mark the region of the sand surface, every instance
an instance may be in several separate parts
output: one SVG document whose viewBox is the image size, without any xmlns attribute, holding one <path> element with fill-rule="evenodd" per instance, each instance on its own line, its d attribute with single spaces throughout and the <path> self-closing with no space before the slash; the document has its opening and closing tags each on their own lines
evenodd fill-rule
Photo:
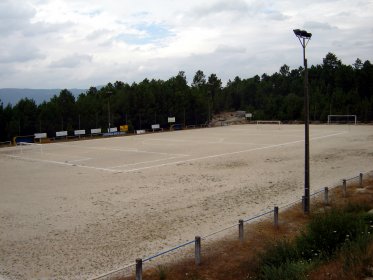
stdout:
<svg viewBox="0 0 373 280">
<path fill-rule="evenodd" d="M 272 208 L 276 205 L 284 205 L 298 199 L 303 195 L 304 159 L 304 129 L 302 125 L 237 125 L 233 126 L 141 135 L 0 149 L 0 279 L 87 279 L 132 263 L 136 258 L 149 256 L 157 252 L 194 239 L 195 235 L 205 235 Z M 310 127 L 311 192 L 362 172 L 373 170 L 373 126 L 318 125 Z"/>
</svg>

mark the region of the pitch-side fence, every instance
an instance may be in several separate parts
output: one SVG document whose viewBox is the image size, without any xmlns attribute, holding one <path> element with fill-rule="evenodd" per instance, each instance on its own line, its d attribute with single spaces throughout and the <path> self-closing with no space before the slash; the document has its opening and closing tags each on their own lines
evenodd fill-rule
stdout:
<svg viewBox="0 0 373 280">
<path fill-rule="evenodd" d="M 272 216 L 274 226 L 278 228 L 279 222 L 279 207 L 275 206 L 272 210 L 268 211 L 246 219 L 240 219 L 238 223 L 232 225 L 227 227 L 203 236 L 195 236 L 195 239 L 176 246 L 153 255 L 142 259 L 138 259 L 133 263 L 115 270 L 102 274 L 91 279 L 91 280 L 106 279 L 122 276 L 128 276 L 135 271 L 135 280 L 142 280 L 142 276 L 143 264 L 148 262 L 154 259 L 179 250 L 193 244 L 195 248 L 194 252 L 195 262 L 196 265 L 200 265 L 202 257 L 201 250 L 201 241 L 212 237 L 222 232 L 224 232 L 233 228 L 238 227 L 238 234 L 240 242 L 244 240 L 244 224 L 267 217 Z M 329 190 L 341 186 L 343 196 L 347 196 L 347 185 L 352 183 L 357 184 L 361 189 L 363 186 L 363 179 L 365 175 L 373 175 L 373 171 L 362 173 L 354 177 L 344 179 L 340 182 L 320 189 L 310 195 L 312 197 L 319 196 L 324 193 L 323 201 L 325 205 L 329 205 Z M 301 201 L 297 200 L 288 204 L 281 206 L 281 210 L 289 208 L 300 202 L 304 203 L 304 196 Z"/>
</svg>

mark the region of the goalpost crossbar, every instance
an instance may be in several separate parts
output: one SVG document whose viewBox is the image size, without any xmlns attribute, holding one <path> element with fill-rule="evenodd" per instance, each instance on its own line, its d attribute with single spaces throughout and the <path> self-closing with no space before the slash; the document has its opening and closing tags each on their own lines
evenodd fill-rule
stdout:
<svg viewBox="0 0 373 280">
<path fill-rule="evenodd" d="M 353 119 L 354 124 L 356 125 L 357 123 L 357 115 L 328 115 L 328 124 L 332 123 L 332 120 L 335 119 L 341 119 L 348 123 L 350 119 Z"/>
<path fill-rule="evenodd" d="M 256 124 L 276 124 L 280 125 L 281 123 L 281 121 L 277 120 L 260 120 L 256 121 Z"/>
</svg>

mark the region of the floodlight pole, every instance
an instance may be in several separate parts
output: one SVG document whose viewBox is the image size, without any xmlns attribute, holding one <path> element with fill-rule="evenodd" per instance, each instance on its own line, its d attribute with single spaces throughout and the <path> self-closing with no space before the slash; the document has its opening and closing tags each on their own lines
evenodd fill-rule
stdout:
<svg viewBox="0 0 373 280">
<path fill-rule="evenodd" d="M 111 123 L 110 122 L 110 98 L 109 96 L 108 105 L 108 132 L 110 132 Z"/>
<path fill-rule="evenodd" d="M 312 35 L 312 34 L 307 32 L 303 30 L 295 29 L 297 30 L 293 30 L 295 34 L 298 38 L 302 46 L 303 50 L 304 74 L 304 109 L 305 131 L 305 172 L 304 177 L 305 175 L 304 188 L 304 200 L 303 209 L 305 214 L 310 214 L 310 177 L 309 142 L 309 102 L 308 79 L 308 70 L 307 61 L 306 57 L 305 52 L 306 47 Z"/>
<path fill-rule="evenodd" d="M 112 132 L 111 131 L 111 127 L 110 116 L 110 96 L 112 92 L 110 91 L 108 91 L 109 96 L 108 101 L 108 133 Z"/>
</svg>

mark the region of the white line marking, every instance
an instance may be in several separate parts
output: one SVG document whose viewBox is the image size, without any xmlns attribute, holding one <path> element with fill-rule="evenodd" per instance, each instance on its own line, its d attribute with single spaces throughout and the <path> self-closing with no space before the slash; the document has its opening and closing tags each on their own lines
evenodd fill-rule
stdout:
<svg viewBox="0 0 373 280">
<path fill-rule="evenodd" d="M 266 144 L 253 143 L 249 142 L 223 142 L 218 144 L 229 145 L 250 145 L 261 146 L 268 145 Z"/>
<path fill-rule="evenodd" d="M 162 161 L 167 160 L 179 158 L 180 157 L 171 157 L 167 158 L 161 159 L 156 160 L 146 161 L 135 163 L 127 164 L 116 166 L 108 167 L 111 168 L 117 168 L 121 167 L 132 166 L 137 165 L 150 163 Z"/>
<path fill-rule="evenodd" d="M 64 162 L 49 160 L 38 159 L 25 157 L 12 155 L 6 155 L 9 157 L 13 158 L 17 158 L 34 162 L 39 162 L 50 163 L 54 164 L 61 165 L 76 167 L 91 169 L 105 171 L 113 172 L 117 173 L 121 173 L 121 170 L 117 170 L 108 168 L 104 168 L 89 166 L 81 165 L 68 162 Z"/>
<path fill-rule="evenodd" d="M 154 154 L 172 156 L 178 156 L 183 157 L 188 156 L 190 155 L 182 154 L 174 154 L 158 152 L 147 151 L 135 149 L 126 149 L 116 148 L 100 147 L 96 147 L 88 146 L 78 147 L 73 145 L 69 146 L 70 145 L 64 145 L 67 146 L 76 148 L 89 149 L 96 150 L 113 151 L 126 152 L 137 153 L 141 153 Z"/>
<path fill-rule="evenodd" d="M 286 146 L 299 143 L 304 142 L 304 140 L 296 140 L 298 141 L 294 141 L 278 144 L 277 144 L 261 147 L 238 151 L 234 152 L 218 154 L 196 158 L 189 159 L 180 161 L 167 163 L 151 166 L 133 169 L 126 170 L 122 170 L 123 173 L 126 173 L 139 171 L 153 168 L 180 164 L 196 161 L 208 159 L 220 157 L 237 154 L 250 152 L 268 149 L 284 146 Z M 348 132 L 341 132 L 339 133 L 322 136 L 311 138 L 311 140 L 315 140 L 320 139 L 331 137 L 343 134 Z"/>
<path fill-rule="evenodd" d="M 156 139 L 152 139 L 144 140 L 142 143 L 146 145 L 146 142 L 155 141 L 164 142 L 179 143 L 183 142 L 184 143 L 195 143 L 210 144 L 214 144 L 223 143 L 224 139 L 225 138 L 220 138 L 216 141 L 210 141 L 196 140 L 174 139 L 162 139 L 154 138 Z M 159 145 L 164 145 L 164 143 L 159 143 L 161 144 L 156 144 Z M 153 145 L 152 143 L 151 145 Z"/>
<path fill-rule="evenodd" d="M 126 170 L 120 170 L 108 168 L 104 168 L 89 166 L 81 165 L 68 162 L 63 162 L 48 160 L 37 159 L 19 156 L 13 155 L 5 155 L 12 158 L 16 158 L 38 162 L 52 163 L 55 164 L 68 166 L 84 168 L 110 172 L 115 173 L 127 173 L 139 171 L 154 168 L 172 165 L 182 164 L 184 163 L 202 160 L 220 157 L 237 154 L 268 149 L 300 143 L 305 141 L 303 140 L 294 141 L 278 144 L 255 148 L 233 152 L 213 155 L 196 158 L 173 162 L 156 165 L 145 167 Z M 315 137 L 314 137 L 309 140 L 315 140 L 327 138 L 347 133 L 347 131 L 343 131 L 345 132 L 341 132 L 333 134 Z"/>
<path fill-rule="evenodd" d="M 83 159 L 70 160 L 66 161 L 72 163 L 74 162 L 78 162 L 92 160 L 92 158 L 81 158 Z"/>
</svg>

